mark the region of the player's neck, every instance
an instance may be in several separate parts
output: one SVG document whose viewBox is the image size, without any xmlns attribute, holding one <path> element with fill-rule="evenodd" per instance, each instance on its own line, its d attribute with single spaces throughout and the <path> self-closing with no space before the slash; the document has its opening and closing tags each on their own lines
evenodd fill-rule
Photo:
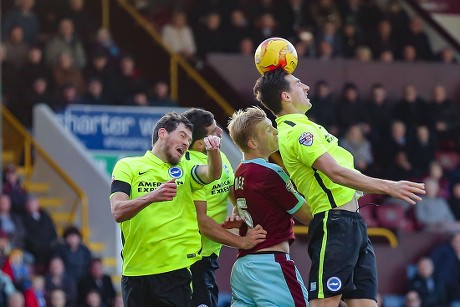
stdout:
<svg viewBox="0 0 460 307">
<path fill-rule="evenodd" d="M 260 158 L 265 160 L 268 161 L 268 156 L 263 155 L 259 153 L 250 152 L 246 152 L 244 153 L 243 154 L 243 159 L 245 160 L 249 160 L 256 159 Z"/>
</svg>

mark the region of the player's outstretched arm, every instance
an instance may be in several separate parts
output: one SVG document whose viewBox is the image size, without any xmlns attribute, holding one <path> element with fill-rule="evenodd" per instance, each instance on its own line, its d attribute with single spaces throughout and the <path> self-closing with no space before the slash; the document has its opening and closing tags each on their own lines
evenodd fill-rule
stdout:
<svg viewBox="0 0 460 307">
<path fill-rule="evenodd" d="M 210 135 L 204 138 L 204 141 L 206 145 L 207 155 L 207 165 L 201 165 L 196 169 L 196 173 L 199 178 L 205 183 L 209 183 L 217 179 L 219 179 L 222 173 L 222 162 L 220 152 L 220 145 L 221 139 L 217 136 Z"/>
<path fill-rule="evenodd" d="M 334 182 L 367 193 L 382 194 L 386 194 L 405 201 L 411 204 L 414 204 L 422 199 L 419 195 L 425 194 L 425 188 L 423 183 L 419 183 L 408 181 L 395 181 L 387 180 L 366 176 L 357 171 L 340 166 L 336 161 L 328 152 L 316 159 L 312 166 L 325 174 Z"/>
<path fill-rule="evenodd" d="M 201 233 L 203 234 L 212 240 L 231 247 L 242 249 L 248 249 L 264 241 L 266 237 L 266 231 L 259 225 L 250 230 L 244 238 L 231 232 L 224 228 L 206 214 L 207 210 L 207 205 L 205 201 L 195 201 L 198 222 Z"/>
<path fill-rule="evenodd" d="M 147 206 L 154 202 L 170 201 L 176 196 L 177 190 L 177 186 L 174 179 L 172 179 L 167 182 L 160 185 L 157 189 L 142 196 L 134 199 L 129 199 L 128 195 L 122 192 L 115 192 L 112 196 L 110 200 L 111 206 L 111 211 L 115 221 L 119 223 L 130 219 L 134 216 L 140 211 Z"/>
</svg>

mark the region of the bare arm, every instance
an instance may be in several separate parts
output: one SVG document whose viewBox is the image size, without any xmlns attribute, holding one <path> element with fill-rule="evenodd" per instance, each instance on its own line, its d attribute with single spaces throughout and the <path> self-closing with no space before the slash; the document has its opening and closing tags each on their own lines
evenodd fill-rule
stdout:
<svg viewBox="0 0 460 307">
<path fill-rule="evenodd" d="M 212 240 L 228 246 L 243 249 L 249 249 L 255 246 L 255 245 L 264 241 L 266 237 L 266 231 L 259 225 L 248 231 L 245 237 L 243 237 L 228 231 L 207 215 L 207 205 L 205 201 L 195 201 L 195 206 L 196 206 L 198 222 L 201 233 L 203 234 Z"/>
<path fill-rule="evenodd" d="M 222 162 L 220 152 L 220 138 L 216 136 L 208 136 L 204 138 L 206 144 L 207 154 L 207 165 L 200 165 L 196 170 L 197 175 L 203 182 L 208 183 L 220 178 L 222 171 Z"/>
<path fill-rule="evenodd" d="M 368 193 L 381 194 L 386 194 L 405 201 L 411 204 L 414 204 L 422 198 L 416 194 L 425 194 L 424 184 L 401 180 L 402 181 L 394 181 L 381 179 L 367 176 L 362 174 L 357 171 L 340 166 L 336 161 L 328 152 L 317 158 L 313 165 L 313 167 L 319 170 L 329 177 L 335 183 L 342 185 Z"/>
<path fill-rule="evenodd" d="M 304 225 L 308 225 L 312 219 L 312 215 L 309 207 L 305 201 L 302 206 L 299 209 L 299 210 L 294 213 L 293 216 Z"/>
<path fill-rule="evenodd" d="M 177 186 L 174 179 L 162 184 L 155 190 L 135 199 L 129 199 L 128 195 L 122 192 L 115 192 L 110 200 L 111 206 L 111 211 L 115 221 L 119 223 L 130 219 L 136 215 L 140 211 L 147 206 L 154 202 L 159 202 L 172 200 L 175 196 L 177 192 Z"/>
</svg>

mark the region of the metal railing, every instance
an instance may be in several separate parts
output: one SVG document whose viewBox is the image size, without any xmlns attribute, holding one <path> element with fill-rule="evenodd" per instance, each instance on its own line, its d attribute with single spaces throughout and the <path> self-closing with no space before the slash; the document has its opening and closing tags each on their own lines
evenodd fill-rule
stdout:
<svg viewBox="0 0 460 307">
<path fill-rule="evenodd" d="M 26 186 L 33 182 L 38 182 L 47 178 L 55 177 L 58 179 L 61 186 L 55 189 L 62 191 L 62 186 L 67 187 L 65 195 L 67 196 L 63 205 L 56 209 L 61 212 L 64 210 L 69 212 L 68 217 L 65 221 L 68 224 L 74 224 L 79 214 L 81 221 L 81 230 L 83 239 L 86 243 L 89 235 L 88 216 L 88 203 L 86 194 L 80 188 L 46 152 L 34 139 L 28 131 L 14 116 L 7 108 L 1 106 L 2 122 L 2 126 L 3 152 L 8 152 L 13 155 L 12 162 L 23 167 L 23 172 L 24 182 Z M 36 164 L 44 165 L 46 175 L 41 174 L 37 175 L 34 170 Z M 51 192 L 50 196 L 55 196 Z"/>
</svg>

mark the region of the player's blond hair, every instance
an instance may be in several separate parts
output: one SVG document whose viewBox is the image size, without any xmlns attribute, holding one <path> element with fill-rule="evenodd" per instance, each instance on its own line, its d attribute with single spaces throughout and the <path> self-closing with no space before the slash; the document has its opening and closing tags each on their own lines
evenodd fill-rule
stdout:
<svg viewBox="0 0 460 307">
<path fill-rule="evenodd" d="M 246 152 L 250 149 L 247 144 L 249 139 L 255 136 L 256 132 L 256 124 L 266 119 L 267 117 L 265 112 L 260 108 L 255 106 L 244 109 L 245 110 L 241 109 L 233 113 L 228 123 L 228 128 L 230 136 L 235 144 L 239 147 L 241 151 Z"/>
</svg>

